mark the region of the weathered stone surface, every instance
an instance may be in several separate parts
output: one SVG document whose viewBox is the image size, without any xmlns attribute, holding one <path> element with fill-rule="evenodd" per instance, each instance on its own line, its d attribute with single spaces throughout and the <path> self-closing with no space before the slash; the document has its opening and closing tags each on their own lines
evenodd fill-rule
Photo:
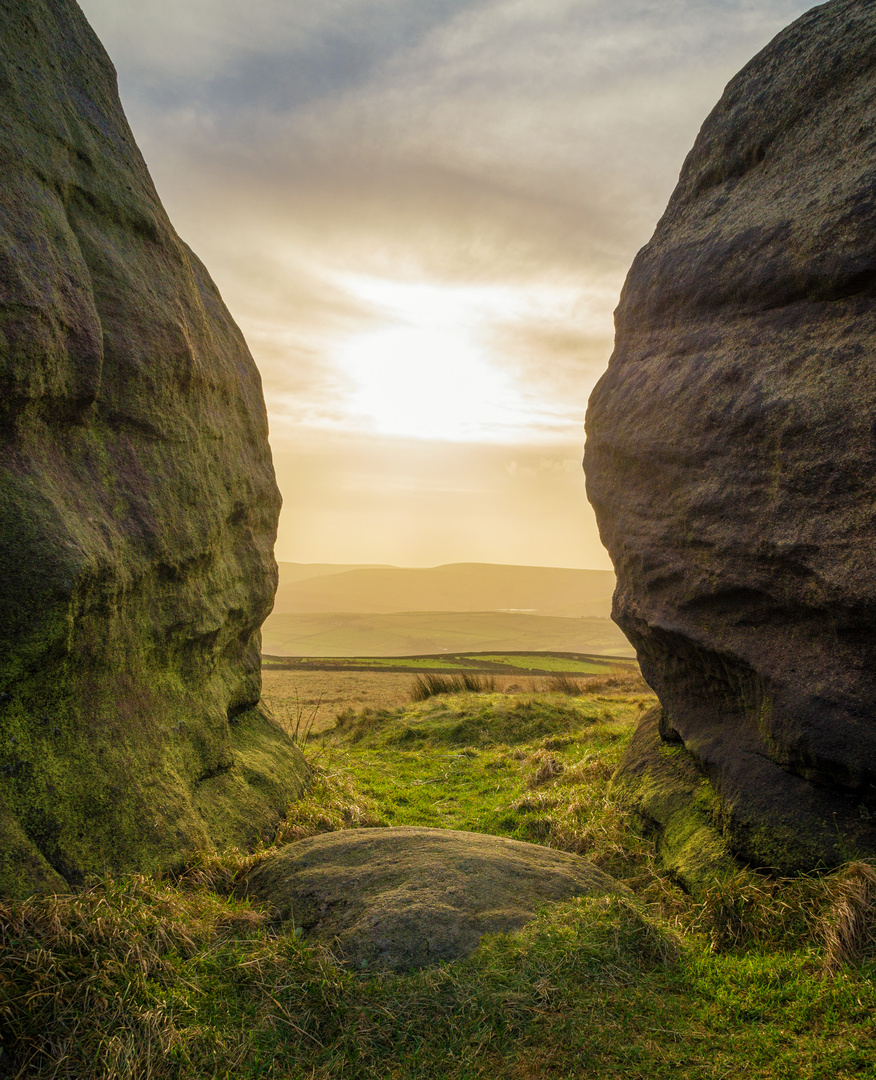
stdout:
<svg viewBox="0 0 876 1080">
<path fill-rule="evenodd" d="M 310 938 L 331 945 L 340 958 L 358 967 L 395 970 L 410 970 L 467 956 L 485 933 L 506 933 L 521 927 L 541 904 L 577 896 L 620 894 L 628 890 L 580 857 L 535 845 L 482 834 L 429 828 L 401 828 L 344 830 L 297 841 L 257 866 L 242 887 L 251 898 L 271 905 L 283 919 L 290 919 Z"/>
<path fill-rule="evenodd" d="M 666 711 L 665 736 L 680 739 L 720 799 L 723 828 L 735 853 L 757 865 L 791 870 L 835 863 L 857 852 L 876 854 L 876 451 L 876 116 L 876 6 L 863 0 L 836 0 L 815 8 L 782 33 L 735 78 L 704 125 L 661 222 L 632 266 L 616 316 L 616 351 L 588 406 L 586 467 L 589 497 L 619 576 L 613 615 L 630 639 Z"/>
<path fill-rule="evenodd" d="M 91 870 L 171 866 L 197 847 L 250 842 L 269 826 L 300 787 L 303 765 L 295 747 L 260 711 L 259 626 L 270 609 L 276 581 L 272 549 L 279 506 L 259 378 L 248 350 L 204 268 L 173 232 L 121 111 L 112 65 L 73 0 L 5 0 L 0 13 L 0 653 L 0 894 L 70 886 Z"/>
</svg>

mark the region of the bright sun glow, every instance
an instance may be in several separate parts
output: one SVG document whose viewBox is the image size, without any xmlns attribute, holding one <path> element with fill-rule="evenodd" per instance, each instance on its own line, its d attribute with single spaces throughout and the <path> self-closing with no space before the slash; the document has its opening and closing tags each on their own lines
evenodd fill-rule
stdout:
<svg viewBox="0 0 876 1080">
<path fill-rule="evenodd" d="M 343 285 L 375 310 L 383 325 L 353 335 L 336 349 L 333 358 L 352 386 L 347 409 L 381 434 L 452 440 L 507 441 L 531 427 L 538 408 L 486 344 L 491 327 L 500 322 L 507 323 L 520 314 L 521 298 L 514 290 L 494 287 L 449 287 L 426 284 L 408 284 L 368 278 L 346 278 Z"/>
<path fill-rule="evenodd" d="M 516 427 L 526 423 L 525 413 L 518 407 L 518 396 L 501 373 L 492 367 L 474 342 L 458 328 L 446 331 L 436 326 L 414 325 L 389 327 L 351 339 L 338 355 L 339 362 L 357 386 L 348 404 L 352 411 L 367 417 L 377 431 L 386 434 L 445 439 L 466 439 L 482 435 L 485 429 Z"/>
</svg>

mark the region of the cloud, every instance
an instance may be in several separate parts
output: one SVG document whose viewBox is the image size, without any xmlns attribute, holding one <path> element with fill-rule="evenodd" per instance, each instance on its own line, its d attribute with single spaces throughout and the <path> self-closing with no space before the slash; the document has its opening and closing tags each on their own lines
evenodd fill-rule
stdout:
<svg viewBox="0 0 876 1080">
<path fill-rule="evenodd" d="M 584 478 L 574 445 L 547 455 L 543 447 L 521 444 L 511 447 L 372 437 L 354 433 L 334 433 L 324 439 L 316 457 L 305 448 L 275 453 L 275 465 L 285 500 L 276 555 L 286 561 L 356 561 L 351 553 L 360 552 L 364 561 L 411 565 L 433 565 L 456 561 L 490 561 L 523 565 L 610 567 L 584 496 Z"/>
<path fill-rule="evenodd" d="M 656 224 L 699 127 L 731 76 L 783 26 L 808 8 L 807 0 L 322 0 L 318 3 L 256 0 L 80 0 L 118 68 L 123 103 L 172 221 L 211 270 L 262 371 L 285 504 L 280 550 L 288 559 L 418 563 L 473 558 L 604 566 L 578 468 L 587 395 L 612 351 L 612 313 L 627 267 Z M 471 407 L 442 444 L 415 415 L 405 429 L 421 438 L 375 436 L 376 415 L 393 422 L 367 373 L 396 371 L 391 382 L 426 386 L 436 409 L 451 407 L 453 387 L 441 386 L 441 349 L 456 359 L 455 381 L 476 343 L 470 367 L 493 365 L 469 391 Z M 355 286 L 366 278 L 389 286 L 418 285 L 446 299 L 469 289 L 476 309 L 470 324 L 430 331 L 409 312 L 393 311 Z M 487 302 L 489 290 L 510 304 Z"/>
<path fill-rule="evenodd" d="M 254 0 L 245 6 L 234 0 L 144 0 L 85 0 L 82 6 L 127 80 L 163 103 L 182 94 L 211 101 L 221 112 L 256 105 L 261 109 L 276 101 L 307 100 L 352 82 L 360 82 L 400 46 L 465 5 L 467 0 L 431 0 L 427 3 L 391 2 L 384 0 L 323 0 L 318 4 L 297 4 L 282 0 Z"/>
<path fill-rule="evenodd" d="M 219 217 L 284 233 L 311 260 L 461 279 L 575 273 L 592 280 L 609 277 L 615 291 L 636 249 L 647 239 L 675 181 L 684 154 L 727 78 L 778 29 L 806 5 L 785 0 L 758 5 L 744 0 L 488 0 L 339 0 L 317 4 L 290 4 L 284 0 L 255 0 L 244 7 L 229 1 L 87 0 L 85 5 L 119 63 L 124 101 L 175 220 L 191 223 L 198 251 Z"/>
<path fill-rule="evenodd" d="M 221 187 L 229 211 L 247 214 L 234 193 L 250 189 L 265 214 L 313 241 L 320 236 L 328 249 L 384 247 L 383 257 L 398 258 L 406 236 L 429 271 L 460 272 L 465 259 L 450 257 L 451 239 L 482 272 L 551 263 L 621 272 L 653 226 L 701 120 L 736 67 L 804 5 L 781 0 L 769 4 L 636 0 L 494 0 L 488 3 L 411 0 L 354 0 L 316 5 L 256 0 L 244 9 L 225 0 L 199 0 L 191 4 L 88 0 L 85 7 L 106 30 L 121 69 L 123 93 L 149 157 L 160 146 L 162 183 L 175 192 L 197 175 Z"/>
</svg>

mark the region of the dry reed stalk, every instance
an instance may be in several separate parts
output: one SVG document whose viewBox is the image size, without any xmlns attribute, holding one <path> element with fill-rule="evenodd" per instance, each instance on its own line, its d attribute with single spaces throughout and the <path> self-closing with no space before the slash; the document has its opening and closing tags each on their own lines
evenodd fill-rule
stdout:
<svg viewBox="0 0 876 1080">
<path fill-rule="evenodd" d="M 469 693 L 493 693 L 496 689 L 495 680 L 492 676 L 464 671 L 452 674 L 426 673 L 417 676 L 411 691 L 411 700 L 415 702 L 424 701 L 433 696 L 444 694 Z"/>
<path fill-rule="evenodd" d="M 565 765 L 545 750 L 540 750 L 531 756 L 531 763 L 537 765 L 537 769 L 528 777 L 525 787 L 531 790 L 560 776 L 565 770 Z"/>
<path fill-rule="evenodd" d="M 579 680 L 572 677 L 567 673 L 564 672 L 549 678 L 547 682 L 547 688 L 548 692 L 561 694 L 569 696 L 580 696 L 585 692 L 585 688 Z"/>
</svg>

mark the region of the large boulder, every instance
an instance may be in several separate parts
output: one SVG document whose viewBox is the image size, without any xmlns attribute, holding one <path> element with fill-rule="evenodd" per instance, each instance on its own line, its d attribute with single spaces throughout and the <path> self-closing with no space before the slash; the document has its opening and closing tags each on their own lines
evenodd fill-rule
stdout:
<svg viewBox="0 0 876 1080">
<path fill-rule="evenodd" d="M 90 871 L 171 867 L 199 848 L 250 843 L 267 830 L 301 787 L 304 765 L 293 743 L 257 708 L 260 694 L 259 627 L 271 607 L 277 576 L 272 550 L 280 501 L 273 476 L 259 376 L 245 344 L 203 266 L 176 235 L 160 203 L 120 107 L 113 66 L 73 0 L 5 0 L 0 11 L 0 655 L 0 894 L 19 895 L 38 889 L 67 889 Z"/>
<path fill-rule="evenodd" d="M 404 971 L 462 958 L 473 951 L 483 935 L 518 930 L 534 915 L 539 905 L 578 896 L 628 895 L 622 885 L 580 857 L 535 845 L 483 834 L 431 828 L 401 827 L 337 831 L 294 842 L 255 867 L 241 887 L 241 892 L 273 908 L 281 918 L 289 920 L 309 938 L 331 946 L 341 960 L 361 968 Z"/>
<path fill-rule="evenodd" d="M 616 315 L 616 349 L 588 407 L 585 465 L 589 496 L 618 575 L 613 615 L 636 648 L 645 677 L 661 698 L 661 742 L 683 746 L 715 793 L 713 820 L 737 855 L 751 863 L 790 871 L 832 864 L 857 854 L 876 854 L 876 369 L 876 6 L 866 0 L 835 0 L 813 9 L 784 31 L 735 77 L 700 132 L 655 235 L 632 265 Z"/>
</svg>

